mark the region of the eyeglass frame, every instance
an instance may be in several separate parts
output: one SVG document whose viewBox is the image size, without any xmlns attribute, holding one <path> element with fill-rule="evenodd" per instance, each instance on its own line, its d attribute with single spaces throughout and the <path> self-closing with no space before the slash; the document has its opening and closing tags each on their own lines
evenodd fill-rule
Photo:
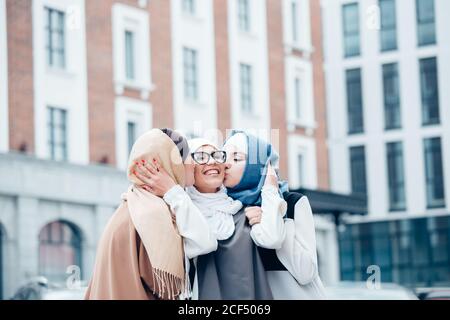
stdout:
<svg viewBox="0 0 450 320">
<path fill-rule="evenodd" d="M 194 161 L 196 163 L 200 165 L 204 165 L 206 164 L 213 158 L 216 163 L 223 164 L 227 161 L 227 152 L 222 150 L 216 150 L 210 153 L 203 151 L 192 152 L 190 155 L 191 155 L 191 157 Z M 208 160 L 204 163 L 201 163 L 196 160 L 194 156 L 196 154 L 201 154 L 199 153 L 205 154 L 208 156 Z M 224 158 L 223 162 L 216 161 L 218 160 L 213 157 L 214 156 L 212 155 L 216 153 L 221 153 L 225 156 L 222 158 Z"/>
</svg>

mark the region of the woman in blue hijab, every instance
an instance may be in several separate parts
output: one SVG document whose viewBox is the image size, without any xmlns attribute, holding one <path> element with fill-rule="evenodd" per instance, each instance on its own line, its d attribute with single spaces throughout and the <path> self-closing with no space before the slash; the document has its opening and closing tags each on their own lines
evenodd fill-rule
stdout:
<svg viewBox="0 0 450 320">
<path fill-rule="evenodd" d="M 236 200 L 240 200 L 245 205 L 249 205 L 260 206 L 262 202 L 261 192 L 266 182 L 267 175 L 270 175 L 268 184 L 278 185 L 280 196 L 289 189 L 286 181 L 278 182 L 277 179 L 278 174 L 273 172 L 270 168 L 278 164 L 279 156 L 270 144 L 263 140 L 242 131 L 233 131 L 231 137 L 224 143 L 224 149 L 227 153 L 230 161 L 238 162 L 245 157 L 245 166 L 238 167 L 235 175 L 231 172 L 232 166 L 226 168 L 229 172 L 224 182 L 229 196 Z M 242 170 L 243 167 L 243 174 L 239 174 L 238 170 Z"/>
<path fill-rule="evenodd" d="M 278 182 L 278 176 L 271 167 L 278 167 L 278 155 L 270 144 L 256 137 L 241 131 L 234 131 L 223 147 L 228 153 L 228 164 L 224 184 L 228 189 L 228 194 L 231 198 L 240 200 L 247 206 L 263 206 L 261 210 L 253 215 L 247 212 L 247 217 L 252 228 L 251 235 L 258 247 L 258 253 L 262 260 L 273 296 L 277 299 L 324 299 L 326 294 L 318 272 L 314 220 L 309 202 L 306 196 L 296 192 L 289 192 L 286 182 Z M 267 202 L 276 200 L 275 191 L 277 186 L 278 194 L 287 201 L 287 212 L 282 227 L 277 227 L 278 219 L 270 220 L 272 212 L 264 207 Z M 284 239 L 280 246 L 272 247 L 261 245 L 261 240 L 278 234 Z"/>
</svg>

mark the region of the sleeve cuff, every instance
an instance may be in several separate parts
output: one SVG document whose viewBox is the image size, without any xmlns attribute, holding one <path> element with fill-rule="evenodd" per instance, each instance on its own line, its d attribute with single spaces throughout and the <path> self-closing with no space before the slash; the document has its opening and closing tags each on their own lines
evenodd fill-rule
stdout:
<svg viewBox="0 0 450 320">
<path fill-rule="evenodd" d="M 287 204 L 286 202 L 280 195 L 277 188 L 271 185 L 266 185 L 268 186 L 264 186 L 262 190 L 263 196 L 266 196 L 266 198 L 273 207 L 277 208 L 276 211 L 282 216 L 286 215 L 287 209 Z"/>
<path fill-rule="evenodd" d="M 163 197 L 163 200 L 170 205 L 179 195 L 184 193 L 184 189 L 179 185 L 175 185 L 168 191 L 166 193 Z"/>
</svg>

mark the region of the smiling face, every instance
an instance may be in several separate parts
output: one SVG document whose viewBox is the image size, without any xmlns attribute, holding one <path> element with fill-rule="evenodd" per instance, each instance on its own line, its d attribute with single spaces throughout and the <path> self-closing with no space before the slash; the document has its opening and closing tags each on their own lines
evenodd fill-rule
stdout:
<svg viewBox="0 0 450 320">
<path fill-rule="evenodd" d="M 202 165 L 195 163 L 194 174 L 195 181 L 194 185 L 199 192 L 204 193 L 213 193 L 217 192 L 221 185 L 223 184 L 225 171 L 225 164 L 217 163 L 211 156 L 207 164 Z M 212 146 L 207 145 L 199 148 L 194 152 L 205 152 L 209 154 L 218 150 Z"/>
<path fill-rule="evenodd" d="M 227 158 L 224 183 L 224 186 L 228 188 L 232 188 L 238 185 L 241 180 L 245 170 L 247 159 L 247 154 L 241 150 L 236 146 L 230 143 L 225 145 L 223 150 L 227 152 Z"/>
</svg>

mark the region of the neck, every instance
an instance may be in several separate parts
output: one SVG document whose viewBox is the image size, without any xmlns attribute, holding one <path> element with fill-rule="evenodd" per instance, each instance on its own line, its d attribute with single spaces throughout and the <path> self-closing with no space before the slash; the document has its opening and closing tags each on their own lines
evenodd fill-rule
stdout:
<svg viewBox="0 0 450 320">
<path fill-rule="evenodd" d="M 195 186 L 196 189 L 201 193 L 215 193 L 219 191 L 220 189 L 220 187 L 207 187 L 209 186 L 203 187 Z"/>
</svg>

